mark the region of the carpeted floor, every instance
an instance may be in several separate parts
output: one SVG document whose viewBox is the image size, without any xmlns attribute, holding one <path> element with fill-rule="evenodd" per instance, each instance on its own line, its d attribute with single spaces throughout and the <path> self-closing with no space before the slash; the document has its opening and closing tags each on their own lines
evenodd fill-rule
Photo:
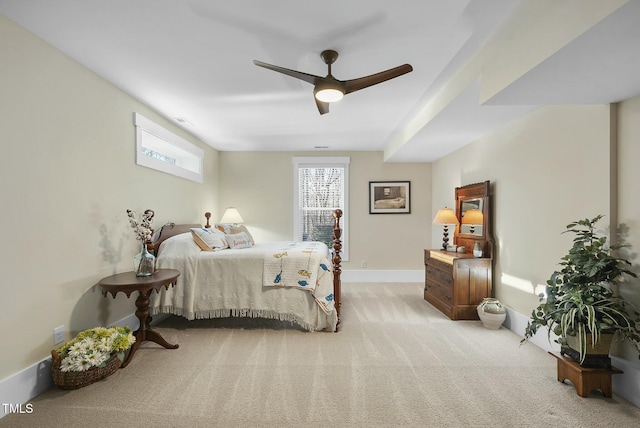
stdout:
<svg viewBox="0 0 640 428">
<path fill-rule="evenodd" d="M 308 333 L 280 323 L 261 320 L 208 320 L 188 321 L 173 316 L 155 327 L 169 341 L 181 344 L 178 350 L 166 350 L 152 343 L 143 344 L 128 367 L 100 382 L 75 391 L 49 390 L 32 400 L 33 414 L 11 414 L 0 420 L 0 427 L 107 427 L 126 426 L 149 427 L 452 427 L 639 427 L 640 409 L 616 396 L 610 399 L 595 391 L 589 398 L 580 398 L 571 384 L 556 381 L 556 359 L 531 344 L 519 347 L 519 337 L 506 329 L 488 330 L 478 321 L 451 321 L 422 299 L 422 284 L 343 284 L 343 323 L 340 333 Z"/>
</svg>

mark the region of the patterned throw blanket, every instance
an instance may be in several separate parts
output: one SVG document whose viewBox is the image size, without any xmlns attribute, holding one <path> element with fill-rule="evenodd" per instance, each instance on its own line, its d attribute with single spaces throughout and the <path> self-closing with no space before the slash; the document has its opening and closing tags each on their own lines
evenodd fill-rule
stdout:
<svg viewBox="0 0 640 428">
<path fill-rule="evenodd" d="M 263 286 L 286 287 L 298 287 L 310 291 L 325 313 L 329 313 L 333 310 L 334 304 L 332 267 L 327 246 L 320 242 L 290 242 L 273 252 L 265 253 L 263 273 Z"/>
</svg>

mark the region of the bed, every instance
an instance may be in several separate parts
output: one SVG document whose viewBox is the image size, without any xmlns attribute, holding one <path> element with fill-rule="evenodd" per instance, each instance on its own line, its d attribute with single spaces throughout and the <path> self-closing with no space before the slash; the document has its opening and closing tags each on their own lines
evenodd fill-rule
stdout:
<svg viewBox="0 0 640 428">
<path fill-rule="evenodd" d="M 148 245 L 149 251 L 156 255 L 156 268 L 178 269 L 181 273 L 176 286 L 152 295 L 150 305 L 151 314 L 171 314 L 181 316 L 189 320 L 235 317 L 263 318 L 289 322 L 307 331 L 338 331 L 340 324 L 341 292 L 341 230 L 340 226 L 341 210 L 333 212 L 333 243 L 331 248 L 320 242 L 254 242 L 246 228 L 227 230 L 221 235 L 217 225 L 210 226 L 210 213 L 205 214 L 207 221 L 204 227 L 199 224 L 167 224 L 160 229 L 155 240 Z M 212 244 L 220 236 L 224 236 L 230 248 L 221 249 Z M 204 239 L 217 250 L 207 250 L 199 236 Z M 237 245 L 247 239 L 251 240 L 249 245 Z M 246 235 L 239 234 L 238 230 L 247 231 Z M 209 238 L 215 231 L 216 237 Z"/>
</svg>

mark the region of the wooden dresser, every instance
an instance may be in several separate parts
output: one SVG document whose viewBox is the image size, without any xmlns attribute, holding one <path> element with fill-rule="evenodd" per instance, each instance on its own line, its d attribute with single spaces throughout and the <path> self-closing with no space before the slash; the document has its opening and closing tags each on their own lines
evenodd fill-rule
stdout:
<svg viewBox="0 0 640 428">
<path fill-rule="evenodd" d="M 492 258 L 476 258 L 472 255 L 428 249 L 424 250 L 425 280 L 424 299 L 453 320 L 473 320 L 478 319 L 476 307 L 486 297 L 490 297 L 492 292 Z"/>
</svg>

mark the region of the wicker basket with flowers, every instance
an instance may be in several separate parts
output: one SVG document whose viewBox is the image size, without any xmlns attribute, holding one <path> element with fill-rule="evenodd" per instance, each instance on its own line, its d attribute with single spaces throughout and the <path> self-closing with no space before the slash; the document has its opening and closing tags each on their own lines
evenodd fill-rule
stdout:
<svg viewBox="0 0 640 428">
<path fill-rule="evenodd" d="M 135 342 L 135 338 L 128 327 L 114 327 L 110 328 L 98 327 L 80 332 L 74 339 L 51 351 L 53 361 L 51 371 L 54 383 L 61 389 L 77 389 L 106 378 L 117 371 L 124 358 L 124 354 Z"/>
</svg>

